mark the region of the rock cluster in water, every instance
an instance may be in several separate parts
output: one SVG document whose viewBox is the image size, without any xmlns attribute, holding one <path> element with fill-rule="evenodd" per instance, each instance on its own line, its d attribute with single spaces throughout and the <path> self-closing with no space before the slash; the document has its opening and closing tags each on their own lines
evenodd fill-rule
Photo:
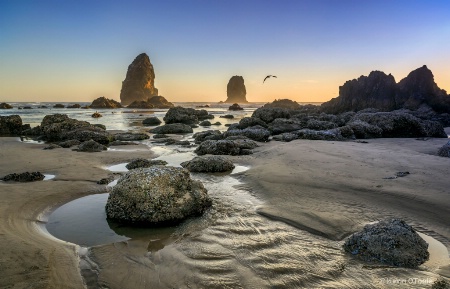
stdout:
<svg viewBox="0 0 450 289">
<path fill-rule="evenodd" d="M 188 171 L 182 168 L 159 166 L 153 166 L 148 168 L 140 168 L 129 171 L 122 177 L 118 181 L 110 193 L 106 206 L 107 218 L 128 224 L 145 225 L 158 225 L 176 223 L 180 222 L 191 216 L 202 214 L 213 203 L 202 183 L 191 179 Z"/>
<path fill-rule="evenodd" d="M 126 167 L 129 171 L 130 170 L 138 168 L 144 168 L 153 166 L 158 165 L 167 165 L 167 162 L 163 160 L 149 160 L 141 158 L 136 158 L 138 159 L 134 159 L 127 164 Z"/>
<path fill-rule="evenodd" d="M 245 103 L 247 102 L 246 97 L 246 88 L 244 82 L 244 80 L 242 76 L 232 76 L 229 81 L 227 85 L 227 98 L 226 103 Z"/>
<path fill-rule="evenodd" d="M 150 98 L 158 95 L 158 89 L 154 86 L 155 73 L 153 67 L 147 54 L 143 53 L 135 58 L 133 62 L 129 66 L 127 72 L 126 77 L 122 84 L 122 88 L 121 90 L 120 97 L 122 105 L 128 105 L 135 101 L 146 101 Z"/>
<path fill-rule="evenodd" d="M 165 109 L 169 108 L 174 107 L 173 103 L 172 103 L 168 101 L 162 96 L 155 96 L 151 97 L 146 100 L 137 100 L 128 105 L 127 108 L 146 109 L 156 108 L 161 109 Z"/>
<path fill-rule="evenodd" d="M 329 113 L 340 113 L 350 111 L 359 111 L 368 108 L 375 108 L 384 111 L 390 111 L 405 108 L 403 109 L 418 110 L 423 104 L 438 113 L 450 113 L 450 99 L 445 90 L 440 89 L 434 81 L 434 77 L 431 71 L 425 65 L 411 72 L 407 77 L 396 83 L 394 78 L 391 74 L 387 75 L 383 72 L 379 71 L 373 71 L 368 76 L 364 76 L 348 81 L 339 88 L 339 96 L 321 105 L 321 111 Z"/>
<path fill-rule="evenodd" d="M 192 172 L 224 172 L 233 170 L 235 167 L 232 161 L 221 156 L 216 156 L 200 156 L 196 157 L 192 160 L 181 163 L 181 166 L 187 169 Z"/>
<path fill-rule="evenodd" d="M 366 225 L 363 230 L 352 235 L 346 240 L 343 246 L 345 251 L 365 261 L 374 262 L 380 262 L 388 265 L 415 268 L 429 259 L 428 245 L 417 233 L 412 227 L 401 220 L 397 219 L 391 219 L 372 224 Z"/>
<path fill-rule="evenodd" d="M 178 106 L 169 109 L 163 119 L 166 124 L 181 123 L 190 125 L 194 124 L 198 124 L 201 120 L 211 119 L 215 118 L 204 109 L 198 110 L 190 108 L 185 108 Z"/>
<path fill-rule="evenodd" d="M 103 96 L 96 99 L 95 99 L 89 107 L 91 108 L 98 109 L 109 109 L 122 108 L 122 105 L 118 102 L 112 99 L 109 99 Z"/>
</svg>

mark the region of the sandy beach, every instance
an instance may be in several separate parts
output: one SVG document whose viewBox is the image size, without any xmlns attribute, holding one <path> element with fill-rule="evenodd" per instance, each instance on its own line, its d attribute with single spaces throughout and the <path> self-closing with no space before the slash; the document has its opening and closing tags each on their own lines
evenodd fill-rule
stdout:
<svg viewBox="0 0 450 289">
<path fill-rule="evenodd" d="M 413 139 L 370 139 L 367 143 L 296 140 L 289 143 L 269 142 L 256 149 L 253 155 L 232 157 L 235 162 L 250 166 L 249 170 L 240 174 L 241 187 L 263 202 L 254 208 L 259 215 L 266 217 L 267 222 L 284 222 L 295 231 L 305 231 L 324 238 L 339 252 L 341 242 L 345 237 L 361 228 L 364 224 L 389 217 L 401 217 L 420 231 L 434 238 L 450 249 L 450 197 L 448 189 L 449 160 L 435 155 L 438 148 L 448 140 L 431 138 L 425 141 Z M 105 186 L 97 185 L 96 181 L 111 174 L 103 168 L 108 165 L 124 162 L 137 157 L 152 158 L 152 153 L 147 146 L 132 147 L 133 151 L 122 150 L 97 153 L 81 153 L 66 149 L 44 150 L 45 144 L 22 143 L 16 138 L 0 138 L 1 176 L 14 172 L 33 171 L 57 175 L 53 180 L 30 183 L 0 183 L 0 245 L 3 249 L 0 261 L 0 288 L 81 288 L 85 286 L 79 267 L 78 246 L 52 237 L 42 229 L 49 212 L 66 202 L 86 195 L 106 192 Z M 154 268 L 148 272 L 136 269 L 133 274 L 142 278 L 125 277 L 124 272 L 131 274 L 136 262 L 109 267 L 110 258 L 115 254 L 120 258 L 133 247 L 107 246 L 92 249 L 95 259 L 101 269 L 98 277 L 99 283 L 112 288 L 146 288 L 152 284 L 170 284 L 169 280 L 145 282 L 156 276 Z M 265 288 L 271 285 L 247 272 L 245 280 L 239 283 L 242 288 Z M 172 256 L 165 268 L 158 270 L 159 278 L 176 279 L 167 268 L 174 262 Z M 437 278 L 437 270 L 418 270 L 416 275 Z M 411 270 L 399 269 L 392 274 L 410 276 Z M 408 171 L 408 176 L 391 179 L 396 173 Z M 377 277 L 384 276 L 385 272 L 373 270 L 369 273 Z M 373 284 L 368 288 L 390 288 Z M 212 278 L 216 272 L 212 270 L 208 275 Z M 221 242 L 210 238 L 209 243 Z M 245 271 L 242 261 L 239 270 Z M 448 271 L 439 271 L 448 277 Z M 430 288 L 429 285 L 416 288 Z M 123 283 L 124 277 L 128 283 Z"/>
</svg>

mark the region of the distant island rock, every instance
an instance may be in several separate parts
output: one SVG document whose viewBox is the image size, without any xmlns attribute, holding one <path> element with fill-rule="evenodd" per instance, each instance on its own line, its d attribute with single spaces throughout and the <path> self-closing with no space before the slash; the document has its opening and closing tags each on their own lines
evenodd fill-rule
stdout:
<svg viewBox="0 0 450 289">
<path fill-rule="evenodd" d="M 0 109 L 11 109 L 13 108 L 10 104 L 6 103 L 1 103 L 0 105 Z"/>
<path fill-rule="evenodd" d="M 128 67 L 126 77 L 122 84 L 122 87 L 120 97 L 122 105 L 128 105 L 135 101 L 147 101 L 150 97 L 158 95 L 158 89 L 154 85 L 155 73 L 153 67 L 147 54 L 143 53 L 136 57 L 132 63 Z"/>
<path fill-rule="evenodd" d="M 92 103 L 89 107 L 91 108 L 100 109 L 109 109 L 122 108 L 122 105 L 118 102 L 112 99 L 109 99 L 103 96 L 94 100 Z"/>
<path fill-rule="evenodd" d="M 243 77 L 241 76 L 232 76 L 229 81 L 227 87 L 227 99 L 224 103 L 247 103 L 246 96 L 246 90 Z"/>
<path fill-rule="evenodd" d="M 379 71 L 372 71 L 368 76 L 364 76 L 345 82 L 345 84 L 339 87 L 339 96 L 321 105 L 321 111 L 335 114 L 350 111 L 359 111 L 368 108 L 374 108 L 383 111 L 391 111 L 399 109 L 403 109 L 416 110 L 425 105 L 439 113 L 450 113 L 450 99 L 445 90 L 440 89 L 434 81 L 434 77 L 431 71 L 425 65 L 409 73 L 407 77 L 396 83 L 394 78 L 391 74 L 387 75 L 383 72 Z"/>
<path fill-rule="evenodd" d="M 56 104 L 52 107 L 55 108 L 64 108 L 66 107 L 62 104 Z"/>
<path fill-rule="evenodd" d="M 154 108 L 165 109 L 174 107 L 174 104 L 168 101 L 162 96 L 154 96 L 146 100 L 138 100 L 134 101 L 126 107 L 131 108 L 147 109 Z"/>
</svg>

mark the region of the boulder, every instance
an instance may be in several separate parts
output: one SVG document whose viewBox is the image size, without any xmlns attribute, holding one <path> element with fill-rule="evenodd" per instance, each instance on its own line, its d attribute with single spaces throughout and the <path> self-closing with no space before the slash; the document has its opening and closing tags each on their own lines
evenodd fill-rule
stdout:
<svg viewBox="0 0 450 289">
<path fill-rule="evenodd" d="M 92 114 L 91 117 L 94 118 L 99 118 L 103 116 L 99 113 L 97 112 L 96 112 Z"/>
<path fill-rule="evenodd" d="M 147 168 L 140 168 L 129 171 L 122 177 L 118 181 L 116 186 L 114 186 L 108 198 L 106 206 L 106 212 L 107 218 L 123 223 L 133 225 L 146 225 L 151 226 L 178 223 L 189 217 L 202 214 L 213 203 L 202 183 L 191 179 L 188 171 L 182 168 L 159 166 L 154 166 Z"/>
<path fill-rule="evenodd" d="M 58 145 L 61 147 L 65 148 L 69 148 L 73 146 L 78 146 L 81 142 L 79 140 L 75 139 L 70 139 L 72 140 L 63 141 L 65 142 L 60 142 Z"/>
<path fill-rule="evenodd" d="M 198 124 L 201 126 L 211 126 L 211 122 L 206 120 L 204 121 L 203 121 L 200 123 Z"/>
<path fill-rule="evenodd" d="M 103 96 L 94 100 L 90 106 L 90 108 L 97 109 L 111 109 L 122 108 L 122 105 L 118 102 L 112 99 L 109 99 Z"/>
<path fill-rule="evenodd" d="M 237 128 L 242 129 L 246 129 L 244 128 L 255 126 L 257 125 L 262 127 L 267 128 L 268 126 L 265 122 L 258 118 L 252 117 L 245 117 L 240 120 L 238 125 Z"/>
<path fill-rule="evenodd" d="M 251 140 L 243 139 L 239 140 L 208 140 L 204 141 L 196 148 L 195 153 L 198 155 L 212 154 L 213 155 L 246 155 L 252 153 L 251 149 L 258 147 L 257 143 Z"/>
<path fill-rule="evenodd" d="M 60 135 L 61 140 L 77 140 L 81 142 L 87 141 L 92 139 L 93 140 L 104 145 L 109 144 L 115 138 L 110 133 L 100 128 L 93 126 L 85 127 L 76 128 L 72 130 L 62 132 Z"/>
<path fill-rule="evenodd" d="M 293 133 L 288 132 L 277 135 L 274 135 L 272 139 L 276 141 L 289 142 L 298 139 L 298 135 L 294 133 Z"/>
<path fill-rule="evenodd" d="M 148 131 L 151 133 L 160 134 L 178 134 L 189 133 L 193 133 L 193 130 L 191 126 L 185 124 L 179 123 L 171 123 L 173 124 L 168 124 L 157 127 Z"/>
<path fill-rule="evenodd" d="M 429 259 L 428 245 L 417 233 L 412 227 L 401 220 L 397 219 L 391 219 L 372 224 L 366 225 L 363 230 L 352 235 L 346 240 L 343 246 L 344 250 L 356 257 L 365 261 L 382 263 L 387 265 L 414 268 L 419 266 Z"/>
<path fill-rule="evenodd" d="M 315 119 L 309 119 L 306 124 L 306 128 L 314 130 L 326 130 L 336 128 L 336 124 L 334 122 L 317 120 Z"/>
<path fill-rule="evenodd" d="M 43 150 L 51 150 L 59 148 L 63 148 L 62 147 L 56 144 L 49 144 L 49 145 L 43 148 Z"/>
<path fill-rule="evenodd" d="M 154 108 L 154 105 L 146 101 L 141 100 L 138 100 L 134 101 L 126 107 L 129 108 L 145 109 L 149 109 Z"/>
<path fill-rule="evenodd" d="M 224 172 L 233 170 L 235 167 L 232 161 L 220 156 L 198 156 L 191 160 L 181 163 L 181 166 L 187 169 L 192 172 Z"/>
<path fill-rule="evenodd" d="M 100 152 L 104 150 L 107 150 L 107 147 L 91 139 L 91 140 L 83 142 L 78 146 L 78 151 L 83 152 Z"/>
<path fill-rule="evenodd" d="M 22 120 L 20 116 L 18 115 L 12 115 L 8 116 L 0 116 L 0 135 L 16 135 L 21 133 L 23 125 L 22 124 Z"/>
<path fill-rule="evenodd" d="M 268 124 L 278 118 L 284 118 L 289 119 L 291 116 L 291 112 L 287 109 L 274 107 L 276 108 L 266 108 L 262 107 L 257 109 L 253 112 L 252 117 L 258 118 Z"/>
<path fill-rule="evenodd" d="M 191 125 L 192 124 L 197 124 L 200 120 L 211 119 L 215 116 L 208 114 L 207 110 L 197 110 L 190 108 L 185 108 L 178 106 L 169 109 L 163 119 L 166 124 L 178 123 L 182 123 Z"/>
<path fill-rule="evenodd" d="M 127 132 L 125 133 L 118 133 L 114 135 L 115 140 L 122 141 L 136 141 L 148 139 L 150 138 L 148 134 L 144 133 L 135 133 Z"/>
<path fill-rule="evenodd" d="M 218 125 L 219 126 L 223 124 L 220 122 L 216 122 L 211 124 L 212 125 Z"/>
<path fill-rule="evenodd" d="M 252 140 L 262 142 L 267 142 L 271 134 L 270 131 L 260 126 L 254 126 L 252 127 L 248 127 L 244 129 L 240 130 L 241 129 L 234 129 L 224 132 L 223 136 L 226 138 L 230 136 L 234 136 L 239 135 L 244 136 Z"/>
<path fill-rule="evenodd" d="M 246 90 L 243 77 L 241 76 L 232 76 L 229 81 L 227 85 L 227 99 L 224 103 L 247 103 L 246 96 Z"/>
<path fill-rule="evenodd" d="M 161 124 L 161 120 L 160 120 L 156 117 L 152 116 L 154 117 L 151 117 L 147 118 L 142 121 L 142 124 L 148 126 L 156 126 Z"/>
<path fill-rule="evenodd" d="M 109 143 L 109 146 L 114 146 L 131 145 L 138 145 L 138 143 L 129 141 L 122 141 L 116 140 L 114 141 Z"/>
<path fill-rule="evenodd" d="M 6 182 L 9 181 L 21 182 L 25 182 L 42 181 L 45 177 L 42 173 L 38 172 L 25 172 L 23 173 L 15 173 L 9 174 L 2 178 L 2 180 Z"/>
<path fill-rule="evenodd" d="M 293 110 L 298 109 L 301 107 L 296 101 L 294 101 L 287 99 L 277 99 L 279 100 L 275 100 L 271 103 L 268 103 L 263 106 L 263 107 L 268 108 L 272 108 L 276 107 L 280 108 L 291 109 Z"/>
<path fill-rule="evenodd" d="M 97 184 L 104 185 L 111 183 L 113 180 L 114 182 L 114 176 L 112 175 L 110 176 L 109 176 L 105 178 L 103 178 L 98 181 L 97 180 Z"/>
<path fill-rule="evenodd" d="M 167 162 L 163 160 L 149 160 L 141 158 L 136 158 L 138 159 L 134 159 L 126 165 L 126 167 L 129 171 L 130 170 L 138 168 L 143 168 L 150 167 L 156 165 L 163 165 L 161 166 L 167 165 Z"/>
<path fill-rule="evenodd" d="M 273 135 L 289 132 L 296 131 L 302 129 L 306 127 L 306 124 L 296 118 L 289 119 L 283 118 L 277 118 L 271 122 L 269 127 Z"/>
<path fill-rule="evenodd" d="M 444 157 L 450 157 L 450 140 L 449 142 L 440 148 L 439 147 L 438 154 L 439 156 Z"/>
<path fill-rule="evenodd" d="M 121 103 L 123 105 L 128 105 L 135 101 L 147 101 L 150 97 L 158 95 L 158 91 L 154 85 L 155 73 L 153 67 L 147 54 L 143 53 L 136 57 L 132 63 L 128 67 L 126 77 L 122 84 L 122 87 L 120 95 Z"/>
<path fill-rule="evenodd" d="M 243 110 L 243 108 L 238 105 L 240 104 L 235 103 L 229 107 L 228 110 L 236 111 L 241 110 Z"/>
<path fill-rule="evenodd" d="M 235 117 L 233 115 L 227 114 L 225 115 L 218 116 L 221 118 L 232 119 Z"/>
<path fill-rule="evenodd" d="M 337 141 L 343 140 L 343 138 L 338 129 L 324 130 L 318 130 L 302 129 L 297 131 L 291 132 L 296 135 L 298 139 L 318 140 Z"/>
<path fill-rule="evenodd" d="M 364 121 L 362 121 L 358 119 L 355 120 L 350 122 L 349 121 L 348 125 L 352 130 L 356 138 L 360 139 L 377 138 L 381 137 L 383 130 L 377 126 L 376 125 L 372 125 Z"/>
<path fill-rule="evenodd" d="M 218 140 L 223 139 L 223 137 L 222 133 L 218 130 L 206 130 L 208 131 L 204 131 L 196 133 L 193 136 L 194 139 L 197 144 L 202 142 L 206 140 Z"/>
<path fill-rule="evenodd" d="M 68 105 L 67 108 L 72 109 L 82 108 L 81 107 L 81 105 L 79 104 L 71 104 L 73 105 Z"/>
<path fill-rule="evenodd" d="M 167 138 L 170 137 L 164 134 L 155 134 L 154 136 L 153 134 L 153 139 Z"/>
<path fill-rule="evenodd" d="M 10 109 L 14 108 L 9 104 L 5 103 L 0 103 L 0 109 Z"/>
<path fill-rule="evenodd" d="M 56 104 L 52 107 L 55 108 L 64 108 L 66 107 L 62 104 Z"/>
</svg>

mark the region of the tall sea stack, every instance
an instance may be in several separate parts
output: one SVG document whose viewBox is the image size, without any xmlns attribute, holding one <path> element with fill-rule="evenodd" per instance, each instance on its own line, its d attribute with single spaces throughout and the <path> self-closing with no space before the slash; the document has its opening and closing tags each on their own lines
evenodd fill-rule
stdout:
<svg viewBox="0 0 450 289">
<path fill-rule="evenodd" d="M 228 83 L 227 88 L 227 98 L 226 103 L 247 103 L 246 96 L 246 90 L 243 77 L 241 76 L 232 76 Z"/>
<path fill-rule="evenodd" d="M 147 54 L 143 53 L 136 57 L 132 63 L 128 67 L 126 77 L 122 84 L 122 87 L 120 97 L 122 105 L 127 105 L 135 101 L 147 101 L 150 97 L 158 95 L 158 89 L 154 85 L 155 74 L 153 67 Z"/>
</svg>

